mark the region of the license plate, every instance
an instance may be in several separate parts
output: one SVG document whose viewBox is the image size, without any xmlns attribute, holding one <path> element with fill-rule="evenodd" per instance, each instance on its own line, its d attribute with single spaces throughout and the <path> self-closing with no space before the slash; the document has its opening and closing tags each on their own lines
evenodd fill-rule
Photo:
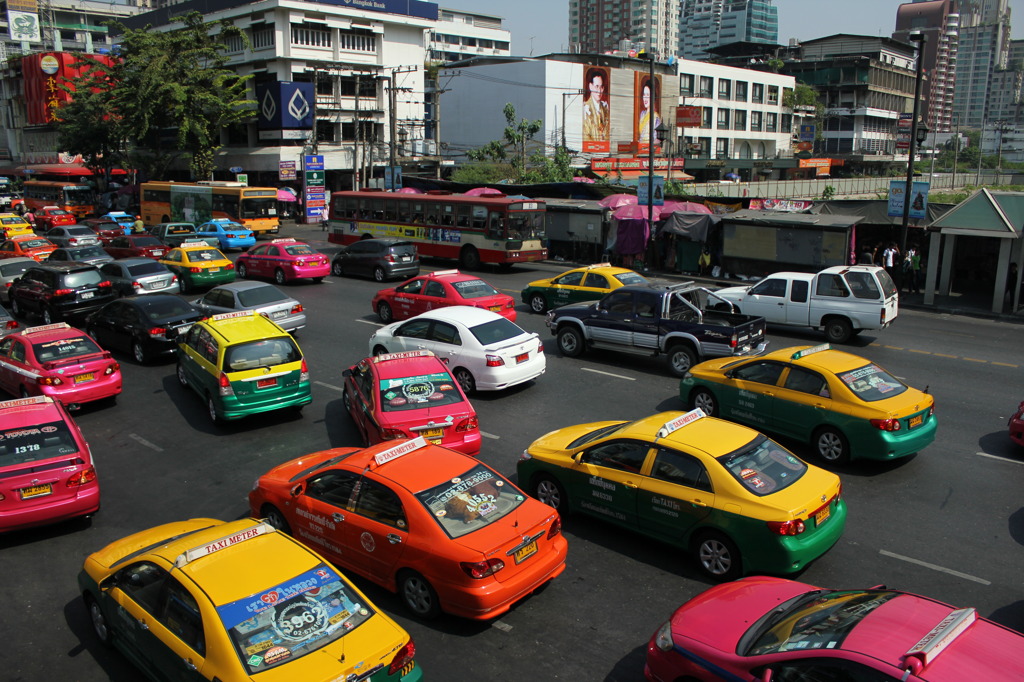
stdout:
<svg viewBox="0 0 1024 682">
<path fill-rule="evenodd" d="M 524 353 L 516 356 L 516 361 L 517 363 L 521 363 L 527 361 L 529 357 L 529 353 Z"/>
<path fill-rule="evenodd" d="M 502 309 L 500 305 L 498 306 L 489 306 L 488 309 L 493 312 L 498 312 Z"/>
<path fill-rule="evenodd" d="M 218 267 L 214 267 L 216 268 L 211 268 L 210 267 L 209 272 L 214 273 L 218 272 L 222 269 Z"/>
<path fill-rule="evenodd" d="M 167 282 L 162 281 L 152 282 L 151 287 L 153 289 L 159 289 L 163 288 L 167 286 Z"/>
<path fill-rule="evenodd" d="M 401 259 L 402 262 L 407 262 L 412 260 L 412 257 L 410 256 L 402 256 Z"/>
<path fill-rule="evenodd" d="M 74 377 L 74 384 L 82 383 L 94 380 L 95 376 L 94 373 L 87 373 L 85 374 L 81 374 Z"/>
<path fill-rule="evenodd" d="M 272 377 L 274 378 L 258 379 L 256 383 L 257 388 L 263 388 L 272 387 L 277 385 L 277 377 Z"/>
<path fill-rule="evenodd" d="M 426 438 L 432 438 L 441 439 L 443 436 L 444 430 L 439 428 L 440 429 L 428 429 L 421 432 L 421 434 Z"/>
<path fill-rule="evenodd" d="M 160 250 L 153 251 L 153 257 L 158 257 L 162 256 L 164 252 Z"/>
<path fill-rule="evenodd" d="M 830 514 L 830 506 L 826 506 L 815 513 L 815 519 L 816 525 L 820 525 L 829 518 Z"/>
<path fill-rule="evenodd" d="M 83 299 L 90 299 L 94 297 L 94 292 L 82 292 L 81 297 Z"/>
<path fill-rule="evenodd" d="M 285 317 L 287 313 L 285 312 L 287 311 L 277 311 L 272 313 L 272 319 L 280 319 Z"/>
<path fill-rule="evenodd" d="M 517 550 L 514 555 L 514 559 L 516 564 L 520 563 L 537 552 L 537 542 L 533 541 L 527 545 Z"/>
<path fill-rule="evenodd" d="M 923 415 L 916 415 L 918 416 L 911 417 L 909 421 L 909 428 L 914 428 L 921 425 L 923 422 Z"/>
<path fill-rule="evenodd" d="M 52 488 L 50 484 L 43 484 L 20 489 L 20 493 L 21 499 L 27 499 L 52 494 Z"/>
</svg>

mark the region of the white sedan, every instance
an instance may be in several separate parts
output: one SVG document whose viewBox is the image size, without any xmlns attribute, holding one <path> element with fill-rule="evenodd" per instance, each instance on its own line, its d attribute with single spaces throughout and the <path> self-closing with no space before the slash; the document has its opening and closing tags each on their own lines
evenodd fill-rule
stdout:
<svg viewBox="0 0 1024 682">
<path fill-rule="evenodd" d="M 537 333 L 529 333 L 499 314 L 487 310 L 465 306 L 451 306 L 427 312 L 403 321 L 390 324 L 376 331 L 369 340 L 370 355 L 404 351 L 430 350 L 447 364 L 452 374 L 467 394 L 477 390 L 500 390 L 534 379 L 545 372 L 546 364 L 542 342 Z"/>
</svg>

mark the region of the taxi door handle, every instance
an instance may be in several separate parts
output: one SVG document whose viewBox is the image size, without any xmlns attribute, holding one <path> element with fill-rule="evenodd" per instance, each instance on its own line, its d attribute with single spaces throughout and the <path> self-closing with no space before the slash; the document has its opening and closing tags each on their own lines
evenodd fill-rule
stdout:
<svg viewBox="0 0 1024 682">
<path fill-rule="evenodd" d="M 341 514 L 336 512 L 332 514 L 332 519 L 337 522 L 343 522 L 345 517 Z"/>
<path fill-rule="evenodd" d="M 764 396 L 769 397 L 774 397 L 774 393 L 765 391 L 763 394 Z"/>
<path fill-rule="evenodd" d="M 148 630 L 150 629 L 148 625 L 145 621 L 141 619 L 137 621 L 139 626 L 141 630 Z"/>
<path fill-rule="evenodd" d="M 394 544 L 399 544 L 403 541 L 401 537 L 392 533 L 386 535 L 388 542 Z"/>
<path fill-rule="evenodd" d="M 629 481 L 625 481 L 624 480 L 623 485 L 629 488 L 634 489 L 638 488 L 638 485 L 633 483 Z"/>
<path fill-rule="evenodd" d="M 696 507 L 707 507 L 707 503 L 705 503 L 699 500 L 690 500 L 691 504 Z"/>
<path fill-rule="evenodd" d="M 197 670 L 197 666 L 189 659 L 185 658 L 187 659 L 183 659 L 184 666 L 188 669 L 192 671 L 193 671 Z"/>
</svg>

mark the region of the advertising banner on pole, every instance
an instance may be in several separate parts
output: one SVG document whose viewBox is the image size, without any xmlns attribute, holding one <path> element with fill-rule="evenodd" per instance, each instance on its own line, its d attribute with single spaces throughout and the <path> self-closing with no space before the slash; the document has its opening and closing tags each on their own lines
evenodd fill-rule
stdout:
<svg viewBox="0 0 1024 682">
<path fill-rule="evenodd" d="M 918 220 L 927 218 L 927 200 L 930 183 L 914 181 L 912 185 L 910 196 L 910 205 L 909 218 Z M 890 185 L 887 209 L 887 217 L 902 217 L 904 208 L 906 180 L 891 180 Z"/>
</svg>

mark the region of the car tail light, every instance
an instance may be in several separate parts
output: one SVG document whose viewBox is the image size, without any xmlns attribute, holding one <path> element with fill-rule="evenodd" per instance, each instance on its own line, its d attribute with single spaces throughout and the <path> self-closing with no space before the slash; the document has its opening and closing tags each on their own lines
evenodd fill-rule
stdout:
<svg viewBox="0 0 1024 682">
<path fill-rule="evenodd" d="M 547 539 L 550 540 L 557 536 L 561 533 L 561 523 L 560 516 L 556 515 L 550 527 L 547 535 Z"/>
<path fill-rule="evenodd" d="M 729 346 L 734 349 L 737 347 L 738 343 L 738 336 L 737 334 L 733 334 L 730 339 Z"/>
<path fill-rule="evenodd" d="M 194 266 L 189 268 L 189 272 L 194 273 L 198 273 L 202 272 L 202 269 Z"/>
<path fill-rule="evenodd" d="M 114 362 L 109 365 L 104 372 L 105 375 L 108 376 L 118 371 L 120 367 L 118 363 Z"/>
<path fill-rule="evenodd" d="M 226 238 L 233 239 L 234 239 L 236 235 L 232 233 L 228 233 L 227 235 L 226 233 Z"/>
<path fill-rule="evenodd" d="M 492 355 L 486 355 L 486 367 L 499 367 L 504 365 L 504 360 L 500 356 Z"/>
<path fill-rule="evenodd" d="M 173 284 L 178 282 L 178 278 L 176 276 L 172 276 L 172 278 L 171 283 Z"/>
<path fill-rule="evenodd" d="M 510 309 L 514 308 L 515 305 L 514 300 L 510 300 L 506 305 L 506 308 Z"/>
<path fill-rule="evenodd" d="M 880 312 L 880 324 L 884 326 L 886 321 L 886 311 L 884 307 L 883 307 Z"/>
<path fill-rule="evenodd" d="M 140 282 L 134 281 L 130 285 L 135 289 L 140 289 L 140 290 L 144 288 L 142 284 Z"/>
<path fill-rule="evenodd" d="M 302 313 L 304 309 L 301 303 L 294 305 L 291 310 L 292 315 L 293 314 Z"/>
<path fill-rule="evenodd" d="M 56 386 L 63 385 L 63 380 L 59 377 L 55 377 L 44 376 L 36 378 L 39 385 L 50 386 Z"/>
<path fill-rule="evenodd" d="M 222 396 L 229 396 L 234 394 L 233 389 L 229 380 L 225 373 L 221 372 L 219 379 L 219 394 Z"/>
<path fill-rule="evenodd" d="M 68 480 L 66 484 L 67 487 L 75 487 L 84 485 L 96 480 L 96 474 L 94 466 L 91 466 L 71 476 Z"/>
<path fill-rule="evenodd" d="M 61 288 L 53 291 L 51 296 L 64 296 L 73 294 L 74 290 L 67 288 Z"/>
<path fill-rule="evenodd" d="M 224 266 L 227 270 L 232 270 L 235 268 L 235 264 L 232 262 L 230 262 Z"/>
<path fill-rule="evenodd" d="M 306 263 L 305 262 L 305 261 L 300 259 L 295 261 L 294 265 L 298 267 L 304 267 Z"/>
<path fill-rule="evenodd" d="M 382 438 L 385 440 L 397 439 L 401 439 L 406 438 L 406 434 L 400 429 L 384 428 L 382 431 Z"/>
<path fill-rule="evenodd" d="M 479 429 L 478 428 L 478 419 L 476 415 L 474 416 L 461 420 L 454 431 L 458 432 L 467 432 Z"/>
<path fill-rule="evenodd" d="M 5 327 L 7 329 L 14 329 L 18 328 L 19 324 L 18 320 L 11 319 L 6 322 Z"/>
<path fill-rule="evenodd" d="M 303 357 L 301 364 L 300 377 L 300 381 L 309 381 L 309 373 L 307 363 Z"/>
<path fill-rule="evenodd" d="M 935 410 L 935 406 L 934 401 L 929 409 L 928 416 L 931 417 L 934 415 Z M 1024 409 L 1024 402 L 1022 402 L 1021 407 L 1021 409 Z"/>
<path fill-rule="evenodd" d="M 871 425 L 880 430 L 887 431 L 899 431 L 901 428 L 901 424 L 899 419 L 869 419 Z"/>
<path fill-rule="evenodd" d="M 798 519 L 784 522 L 767 522 L 769 529 L 774 533 L 784 536 L 795 536 L 805 531 L 805 525 L 802 520 Z"/>
<path fill-rule="evenodd" d="M 69 238 L 68 243 L 69 241 L 69 245 L 73 246 L 78 244 L 78 239 L 76 238 Z"/>
<path fill-rule="evenodd" d="M 388 263 L 393 263 L 397 262 L 397 260 L 394 254 L 390 253 L 388 253 L 386 259 Z"/>
<path fill-rule="evenodd" d="M 415 645 L 411 638 L 410 641 L 397 652 L 389 666 L 388 674 L 393 675 L 408 665 L 412 664 L 415 656 Z"/>
<path fill-rule="evenodd" d="M 100 282 L 99 282 L 97 286 L 101 288 L 108 288 L 112 286 L 112 283 L 108 280 L 104 280 Z"/>
<path fill-rule="evenodd" d="M 148 330 L 148 334 L 152 337 L 160 337 L 166 335 L 167 329 L 162 327 L 155 327 Z"/>
<path fill-rule="evenodd" d="M 13 282 L 6 282 L 5 285 L 8 289 L 12 284 Z"/>
<path fill-rule="evenodd" d="M 481 579 L 492 575 L 503 569 L 505 565 L 501 559 L 496 558 L 492 558 L 478 562 L 460 562 L 460 566 L 465 573 L 474 579 Z"/>
<path fill-rule="evenodd" d="M 539 353 L 544 353 L 544 345 L 542 341 L 538 341 L 538 346 L 536 352 Z"/>
</svg>

